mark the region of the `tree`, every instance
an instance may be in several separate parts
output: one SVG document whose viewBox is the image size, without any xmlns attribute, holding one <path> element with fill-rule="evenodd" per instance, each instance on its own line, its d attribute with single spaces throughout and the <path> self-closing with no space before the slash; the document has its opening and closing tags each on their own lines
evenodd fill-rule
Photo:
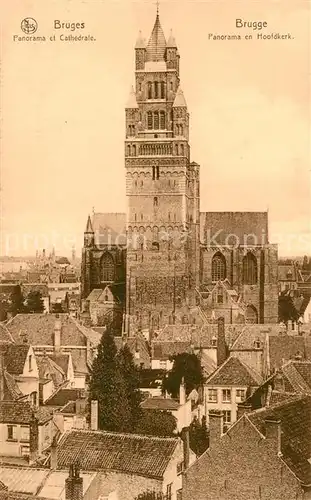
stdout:
<svg viewBox="0 0 311 500">
<path fill-rule="evenodd" d="M 31 291 L 28 295 L 26 301 L 26 308 L 27 312 L 32 313 L 42 313 L 44 310 L 44 304 L 41 292 L 39 291 Z"/>
<path fill-rule="evenodd" d="M 289 294 L 282 292 L 279 296 L 278 306 L 278 310 L 279 322 L 288 323 L 288 321 L 298 321 L 299 317 L 299 313 L 295 307 L 292 298 Z"/>
<path fill-rule="evenodd" d="M 10 296 L 9 303 L 10 301 L 9 311 L 12 315 L 13 317 L 18 314 L 25 312 L 24 299 L 20 286 L 17 286 L 13 291 Z"/>
<path fill-rule="evenodd" d="M 0 301 L 0 320 L 1 322 L 6 320 L 7 318 L 7 314 L 10 309 L 10 304 L 8 299 L 6 298 L 1 298 Z"/>
<path fill-rule="evenodd" d="M 147 491 L 140 494 L 136 497 L 135 496 L 135 500 L 164 500 L 164 496 L 162 492 L 157 492 L 149 490 L 147 490 Z"/>
<path fill-rule="evenodd" d="M 131 423 L 131 413 L 127 398 L 125 382 L 119 369 L 116 357 L 117 351 L 113 336 L 110 331 L 106 330 L 103 335 L 100 343 L 98 347 L 98 352 L 92 367 L 90 383 L 90 400 L 98 400 L 99 418 L 99 427 L 105 430 L 121 432 L 129 432 Z"/>
<path fill-rule="evenodd" d="M 175 435 L 176 423 L 176 419 L 170 412 L 158 410 L 142 410 L 140 419 L 136 427 L 135 432 L 139 434 L 156 436 L 163 437 L 171 437 Z"/>
<path fill-rule="evenodd" d="M 199 456 L 208 448 L 209 444 L 209 439 L 208 432 L 206 426 L 206 418 L 203 416 L 201 424 L 196 416 L 190 425 L 189 430 L 190 447 L 195 454 Z"/>
<path fill-rule="evenodd" d="M 183 377 L 187 396 L 195 388 L 196 388 L 203 383 L 203 371 L 198 357 L 195 354 L 185 353 L 173 355 L 170 359 L 173 363 L 173 367 L 163 382 L 163 390 L 166 391 L 175 398 L 179 396 L 179 390 Z"/>
<path fill-rule="evenodd" d="M 139 370 L 135 365 L 132 353 L 131 353 L 127 344 L 125 344 L 120 350 L 117 356 L 117 364 L 125 384 L 126 396 L 131 415 L 131 419 L 129 423 L 132 429 L 133 429 L 137 422 L 140 418 L 141 414 L 140 404 L 142 400 L 142 395 L 139 389 Z"/>
</svg>

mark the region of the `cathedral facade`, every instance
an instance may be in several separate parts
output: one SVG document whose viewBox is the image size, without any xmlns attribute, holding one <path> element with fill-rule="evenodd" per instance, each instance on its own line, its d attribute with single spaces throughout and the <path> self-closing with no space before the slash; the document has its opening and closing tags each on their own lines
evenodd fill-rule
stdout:
<svg viewBox="0 0 311 500">
<path fill-rule="evenodd" d="M 87 300 L 93 290 L 112 290 L 123 313 L 122 329 L 129 334 L 137 330 L 155 332 L 167 324 L 182 323 L 191 324 L 212 321 L 223 315 L 227 323 L 277 323 L 278 288 L 277 283 L 277 246 L 269 244 L 267 212 L 200 212 L 200 166 L 191 159 L 189 141 L 189 115 L 185 98 L 181 88 L 179 65 L 180 58 L 176 42 L 172 33 L 166 41 L 158 14 L 148 43 L 139 35 L 135 48 L 135 88 L 131 91 L 125 112 L 126 133 L 125 142 L 125 162 L 127 214 L 93 214 L 93 219 L 89 218 L 85 232 L 82 256 L 82 299 Z"/>
</svg>

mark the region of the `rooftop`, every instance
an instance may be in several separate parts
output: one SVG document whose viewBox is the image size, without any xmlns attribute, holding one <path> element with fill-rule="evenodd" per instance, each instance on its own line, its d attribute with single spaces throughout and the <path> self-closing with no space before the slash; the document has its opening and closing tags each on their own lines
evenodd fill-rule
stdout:
<svg viewBox="0 0 311 500">
<path fill-rule="evenodd" d="M 159 397 L 150 397 L 146 399 L 140 404 L 141 408 L 151 410 L 165 410 L 172 411 L 177 410 L 180 406 L 179 402 L 176 400 L 171 398 Z"/>
<path fill-rule="evenodd" d="M 222 365 L 217 368 L 215 372 L 210 375 L 206 382 L 206 385 L 215 386 L 241 386 L 252 387 L 261 385 L 262 381 L 261 377 L 254 371 L 240 360 L 238 357 L 230 356 Z"/>
<path fill-rule="evenodd" d="M 0 422 L 3 423 L 29 424 L 34 416 L 38 419 L 39 424 L 43 424 L 52 418 L 51 412 L 46 408 L 40 406 L 38 410 L 34 410 L 28 401 L 0 401 Z"/>
</svg>

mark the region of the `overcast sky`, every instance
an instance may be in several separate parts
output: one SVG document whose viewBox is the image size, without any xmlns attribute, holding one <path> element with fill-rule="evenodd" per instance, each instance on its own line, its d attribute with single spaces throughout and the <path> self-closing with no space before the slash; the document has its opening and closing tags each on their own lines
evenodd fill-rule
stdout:
<svg viewBox="0 0 311 500">
<path fill-rule="evenodd" d="M 14 255 L 35 254 L 35 246 L 50 248 L 55 243 L 57 254 L 69 254 L 74 241 L 79 252 L 88 213 L 92 211 L 121 212 L 126 211 L 124 156 L 124 106 L 134 79 L 134 47 L 139 29 L 148 40 L 155 20 L 156 6 L 153 1 L 71 0 L 17 0 L 2 6 L 2 125 L 1 183 L 2 187 L 2 251 Z M 173 29 L 181 57 L 181 84 L 190 112 L 191 159 L 201 165 L 201 211 L 226 210 L 269 210 L 270 241 L 280 242 L 279 253 L 283 255 L 305 254 L 310 250 L 310 113 L 309 2 L 305 0 L 259 1 L 167 1 L 160 1 L 160 20 L 166 36 Z M 85 23 L 85 29 L 67 33 L 90 35 L 96 37 L 96 42 L 13 42 L 13 35 L 23 35 L 19 25 L 24 17 L 35 17 L 39 26 L 36 35 L 49 37 L 64 31 L 53 29 L 54 20 Z M 256 40 L 257 31 L 235 28 L 236 17 L 248 21 L 266 21 L 268 25 L 261 33 L 291 33 L 291 40 Z M 210 34 L 253 34 L 253 40 L 211 40 Z"/>
</svg>

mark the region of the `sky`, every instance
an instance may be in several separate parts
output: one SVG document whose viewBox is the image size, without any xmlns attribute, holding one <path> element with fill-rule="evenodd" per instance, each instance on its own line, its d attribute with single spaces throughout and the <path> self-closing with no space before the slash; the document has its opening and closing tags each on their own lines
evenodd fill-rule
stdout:
<svg viewBox="0 0 311 500">
<path fill-rule="evenodd" d="M 152 1 L 106 0 L 15 0 L 1 4 L 1 110 L 1 254 L 33 255 L 37 249 L 56 247 L 57 255 L 70 255 L 72 246 L 80 252 L 87 216 L 94 209 L 98 212 L 126 212 L 124 153 L 125 121 L 124 107 L 134 80 L 134 45 L 140 29 L 148 40 L 156 17 L 156 3 Z M 250 0 L 184 1 L 162 0 L 159 7 L 161 23 L 167 39 L 172 28 L 180 53 L 181 83 L 190 115 L 191 160 L 201 165 L 201 211 L 269 211 L 270 242 L 279 244 L 279 254 L 285 256 L 311 254 L 310 110 L 310 3 L 306 0 Z M 20 26 L 24 17 L 33 17 L 39 25 L 35 36 L 46 36 L 46 43 L 13 41 L 14 35 L 23 36 Z M 93 35 L 95 42 L 60 42 L 59 33 Z M 267 22 L 267 26 L 260 31 L 236 27 L 236 19 Z M 54 29 L 54 20 L 73 23 L 85 23 L 85 28 L 75 31 Z M 272 33 L 291 34 L 291 39 L 257 39 L 257 32 L 267 35 Z M 214 40 L 209 34 L 239 34 L 242 40 Z M 57 41 L 49 41 L 55 33 Z M 254 39 L 244 39 L 251 33 Z"/>
</svg>

